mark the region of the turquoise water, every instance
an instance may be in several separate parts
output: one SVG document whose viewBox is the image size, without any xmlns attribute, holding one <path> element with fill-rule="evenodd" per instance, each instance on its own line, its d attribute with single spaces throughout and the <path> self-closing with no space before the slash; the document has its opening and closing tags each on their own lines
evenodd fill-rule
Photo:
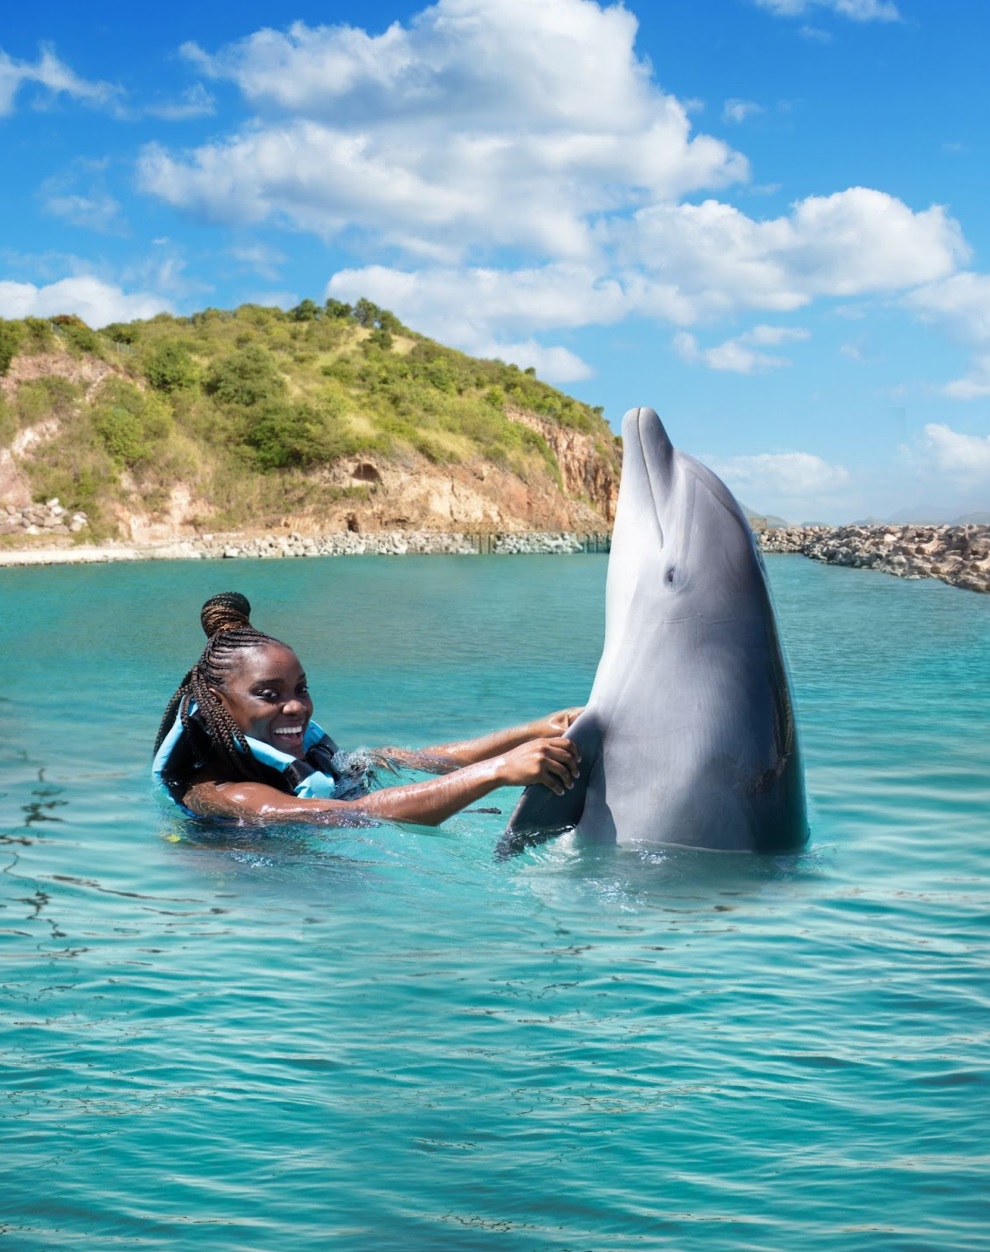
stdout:
<svg viewBox="0 0 990 1252">
<path fill-rule="evenodd" d="M 795 679 L 814 831 L 808 854 L 781 861 L 670 851 L 573 850 L 558 842 L 500 864 L 492 855 L 505 818 L 468 812 L 438 831 L 400 827 L 244 836 L 240 841 L 190 843 L 154 805 L 145 776 L 161 706 L 199 650 L 198 605 L 227 586 L 247 592 L 260 626 L 294 643 L 308 669 L 320 719 L 343 744 L 422 743 L 483 731 L 584 699 L 601 643 L 604 557 L 403 558 L 0 569 L 0 1020 L 3 1073 L 0 1245 L 16 1249 L 491 1250 L 986 1249 L 990 1224 L 987 1178 L 990 856 L 990 597 L 779 556 L 769 563 Z M 514 792 L 489 800 L 510 810 Z"/>
</svg>

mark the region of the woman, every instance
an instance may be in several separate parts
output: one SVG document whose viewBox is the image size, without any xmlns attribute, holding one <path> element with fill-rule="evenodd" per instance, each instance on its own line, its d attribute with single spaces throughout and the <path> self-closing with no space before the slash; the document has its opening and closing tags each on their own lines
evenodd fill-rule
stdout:
<svg viewBox="0 0 990 1252">
<path fill-rule="evenodd" d="M 360 816 L 435 825 L 501 786 L 541 783 L 561 795 L 580 773 L 576 746 L 562 735 L 581 709 L 562 710 L 545 719 L 472 740 L 446 744 L 419 752 L 387 747 L 380 754 L 393 762 L 445 776 L 342 799 L 348 788 L 335 763 L 337 747 L 312 720 L 313 704 L 299 660 L 289 646 L 251 627 L 249 601 L 237 592 L 217 594 L 205 603 L 200 617 L 209 642 L 169 702 L 156 738 L 153 774 L 180 806 L 194 816 L 277 822 L 344 823 Z"/>
</svg>

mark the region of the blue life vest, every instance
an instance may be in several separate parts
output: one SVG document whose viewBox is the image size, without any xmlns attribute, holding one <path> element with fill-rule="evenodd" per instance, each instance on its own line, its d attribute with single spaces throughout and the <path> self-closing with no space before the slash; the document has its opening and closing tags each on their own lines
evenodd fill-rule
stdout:
<svg viewBox="0 0 990 1252">
<path fill-rule="evenodd" d="M 304 758 L 300 759 L 246 735 L 246 742 L 253 758 L 272 772 L 271 785 L 289 794 L 309 798 L 334 798 L 339 774 L 333 767 L 333 757 L 340 749 L 315 721 L 310 721 L 304 735 Z M 189 784 L 193 770 L 203 763 L 210 753 L 209 735 L 198 719 L 194 701 L 189 708 L 190 733 L 182 724 L 181 709 L 156 754 L 152 766 L 152 777 L 167 796 L 189 815 L 197 816 L 182 803 L 181 793 Z"/>
</svg>

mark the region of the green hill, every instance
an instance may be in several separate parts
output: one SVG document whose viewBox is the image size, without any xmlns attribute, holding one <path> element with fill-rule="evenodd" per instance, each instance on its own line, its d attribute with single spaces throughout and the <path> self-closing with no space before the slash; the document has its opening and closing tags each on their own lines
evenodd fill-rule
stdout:
<svg viewBox="0 0 990 1252">
<path fill-rule="evenodd" d="M 307 299 L 290 312 L 249 304 L 232 311 L 208 309 L 185 318 L 166 315 L 94 331 L 73 316 L 0 322 L 0 448 L 18 449 L 17 467 L 35 501 L 57 496 L 68 511 L 84 510 L 90 518 L 89 538 L 115 534 L 128 504 L 138 500 L 150 515 L 167 506 L 179 483 L 188 497 L 206 502 L 204 522 L 214 529 L 272 525 L 289 512 L 317 517 L 348 495 L 359 503 L 373 489 L 367 484 L 335 481 L 328 470 L 348 457 L 417 468 L 490 465 L 524 483 L 570 493 L 557 454 L 572 433 L 600 464 L 588 476 L 587 505 L 605 513 L 607 502 L 593 499 L 595 481 L 618 477 L 617 441 L 598 410 L 587 407 L 511 364 L 471 358 L 404 327 L 395 316 L 363 299 L 352 307 L 332 300 L 321 306 Z"/>
</svg>

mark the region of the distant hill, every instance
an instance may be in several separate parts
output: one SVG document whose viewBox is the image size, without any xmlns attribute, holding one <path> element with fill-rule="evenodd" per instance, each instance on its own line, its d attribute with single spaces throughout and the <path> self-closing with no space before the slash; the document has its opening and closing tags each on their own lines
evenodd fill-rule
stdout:
<svg viewBox="0 0 990 1252">
<path fill-rule="evenodd" d="M 983 524 L 990 522 L 990 511 L 983 510 L 957 515 L 951 509 L 928 505 L 906 507 L 886 517 L 872 516 L 850 523 L 854 525 L 950 525 Z"/>
<path fill-rule="evenodd" d="M 87 512 L 91 538 L 118 535 L 137 538 L 211 529 L 272 528 L 605 529 L 611 520 L 619 474 L 619 444 L 601 414 L 511 364 L 473 358 L 421 336 L 366 299 L 351 305 L 306 300 L 288 312 L 252 304 L 108 326 L 98 334 L 74 316 L 0 322 L 0 501 L 15 504 L 58 497 L 66 510 Z"/>
<path fill-rule="evenodd" d="M 784 528 L 789 524 L 786 520 L 775 515 L 763 514 L 741 503 L 743 511 L 752 528 L 756 530 Z"/>
</svg>

